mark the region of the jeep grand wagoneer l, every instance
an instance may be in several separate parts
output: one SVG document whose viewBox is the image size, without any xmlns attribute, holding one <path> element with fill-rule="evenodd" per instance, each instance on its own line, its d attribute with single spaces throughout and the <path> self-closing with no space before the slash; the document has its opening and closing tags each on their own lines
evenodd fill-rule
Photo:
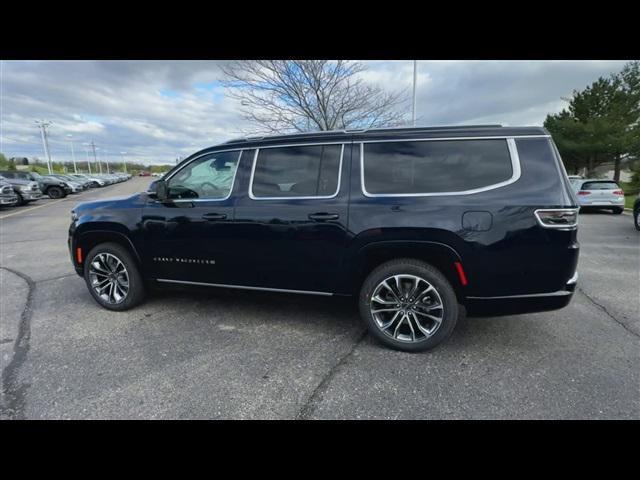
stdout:
<svg viewBox="0 0 640 480">
<path fill-rule="evenodd" d="M 373 335 L 387 346 L 412 352 L 433 347 L 450 335 L 463 308 L 470 316 L 524 313 L 558 309 L 568 305 L 577 282 L 577 202 L 556 148 L 546 129 L 534 127 L 469 126 L 465 127 L 412 128 L 328 132 L 239 139 L 197 152 L 172 169 L 148 191 L 125 198 L 82 203 L 73 210 L 68 242 L 74 267 L 85 280 L 92 297 L 107 310 L 127 310 L 142 301 L 148 285 L 192 285 L 252 289 L 320 295 L 357 295 L 362 318 Z"/>
</svg>

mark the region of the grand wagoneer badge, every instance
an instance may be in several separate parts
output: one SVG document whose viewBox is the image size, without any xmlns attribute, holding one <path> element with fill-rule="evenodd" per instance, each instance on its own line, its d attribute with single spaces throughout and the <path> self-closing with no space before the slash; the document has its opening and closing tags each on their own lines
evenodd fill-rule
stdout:
<svg viewBox="0 0 640 480">
<path fill-rule="evenodd" d="M 202 264 L 215 264 L 215 260 L 207 259 L 182 258 L 173 257 L 153 257 L 153 261 L 158 262 L 172 262 L 181 263 Z"/>
</svg>

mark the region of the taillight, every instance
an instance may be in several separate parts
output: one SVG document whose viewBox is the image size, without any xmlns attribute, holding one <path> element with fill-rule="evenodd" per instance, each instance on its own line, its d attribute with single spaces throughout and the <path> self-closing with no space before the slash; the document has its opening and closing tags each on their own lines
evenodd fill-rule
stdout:
<svg viewBox="0 0 640 480">
<path fill-rule="evenodd" d="M 620 196 L 624 195 L 624 192 L 622 190 L 617 190 L 612 193 L 616 195 L 622 195 Z"/>
<path fill-rule="evenodd" d="M 579 190 L 578 195 L 588 195 L 592 192 L 586 191 L 580 191 Z"/>
<path fill-rule="evenodd" d="M 467 278 L 461 263 L 459 262 L 454 262 L 454 265 L 457 271 L 459 277 L 460 283 L 465 287 L 468 283 Z"/>
<path fill-rule="evenodd" d="M 539 209 L 534 212 L 536 219 L 541 226 L 547 228 L 573 228 L 578 226 L 578 208 L 574 209 Z"/>
</svg>

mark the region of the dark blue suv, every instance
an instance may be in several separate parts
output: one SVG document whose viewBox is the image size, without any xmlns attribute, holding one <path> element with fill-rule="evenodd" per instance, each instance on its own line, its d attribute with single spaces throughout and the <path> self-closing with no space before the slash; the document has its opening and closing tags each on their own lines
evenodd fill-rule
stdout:
<svg viewBox="0 0 640 480">
<path fill-rule="evenodd" d="M 569 303 L 577 282 L 577 203 L 556 147 L 547 131 L 538 127 L 485 126 L 386 129 L 328 132 L 238 139 L 192 154 L 144 192 L 126 198 L 83 203 L 73 210 L 68 242 L 75 270 L 85 278 L 90 294 L 104 308 L 124 311 L 143 301 L 146 288 L 153 285 L 197 285 L 322 295 L 357 295 L 362 317 L 372 334 L 388 346 L 407 351 L 426 350 L 449 336 L 463 310 L 470 316 L 502 315 L 560 309 Z"/>
</svg>

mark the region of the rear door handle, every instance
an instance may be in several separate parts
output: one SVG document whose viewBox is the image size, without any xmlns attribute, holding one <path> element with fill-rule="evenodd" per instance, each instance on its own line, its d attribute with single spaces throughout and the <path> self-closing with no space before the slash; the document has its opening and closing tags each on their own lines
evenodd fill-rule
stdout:
<svg viewBox="0 0 640 480">
<path fill-rule="evenodd" d="M 339 214 L 325 213 L 314 213 L 308 215 L 308 218 L 312 220 L 324 221 L 327 220 L 335 220 L 339 219 Z"/>
<path fill-rule="evenodd" d="M 202 215 L 202 218 L 208 221 L 224 220 L 228 217 L 227 216 L 226 214 L 208 213 Z"/>
</svg>

